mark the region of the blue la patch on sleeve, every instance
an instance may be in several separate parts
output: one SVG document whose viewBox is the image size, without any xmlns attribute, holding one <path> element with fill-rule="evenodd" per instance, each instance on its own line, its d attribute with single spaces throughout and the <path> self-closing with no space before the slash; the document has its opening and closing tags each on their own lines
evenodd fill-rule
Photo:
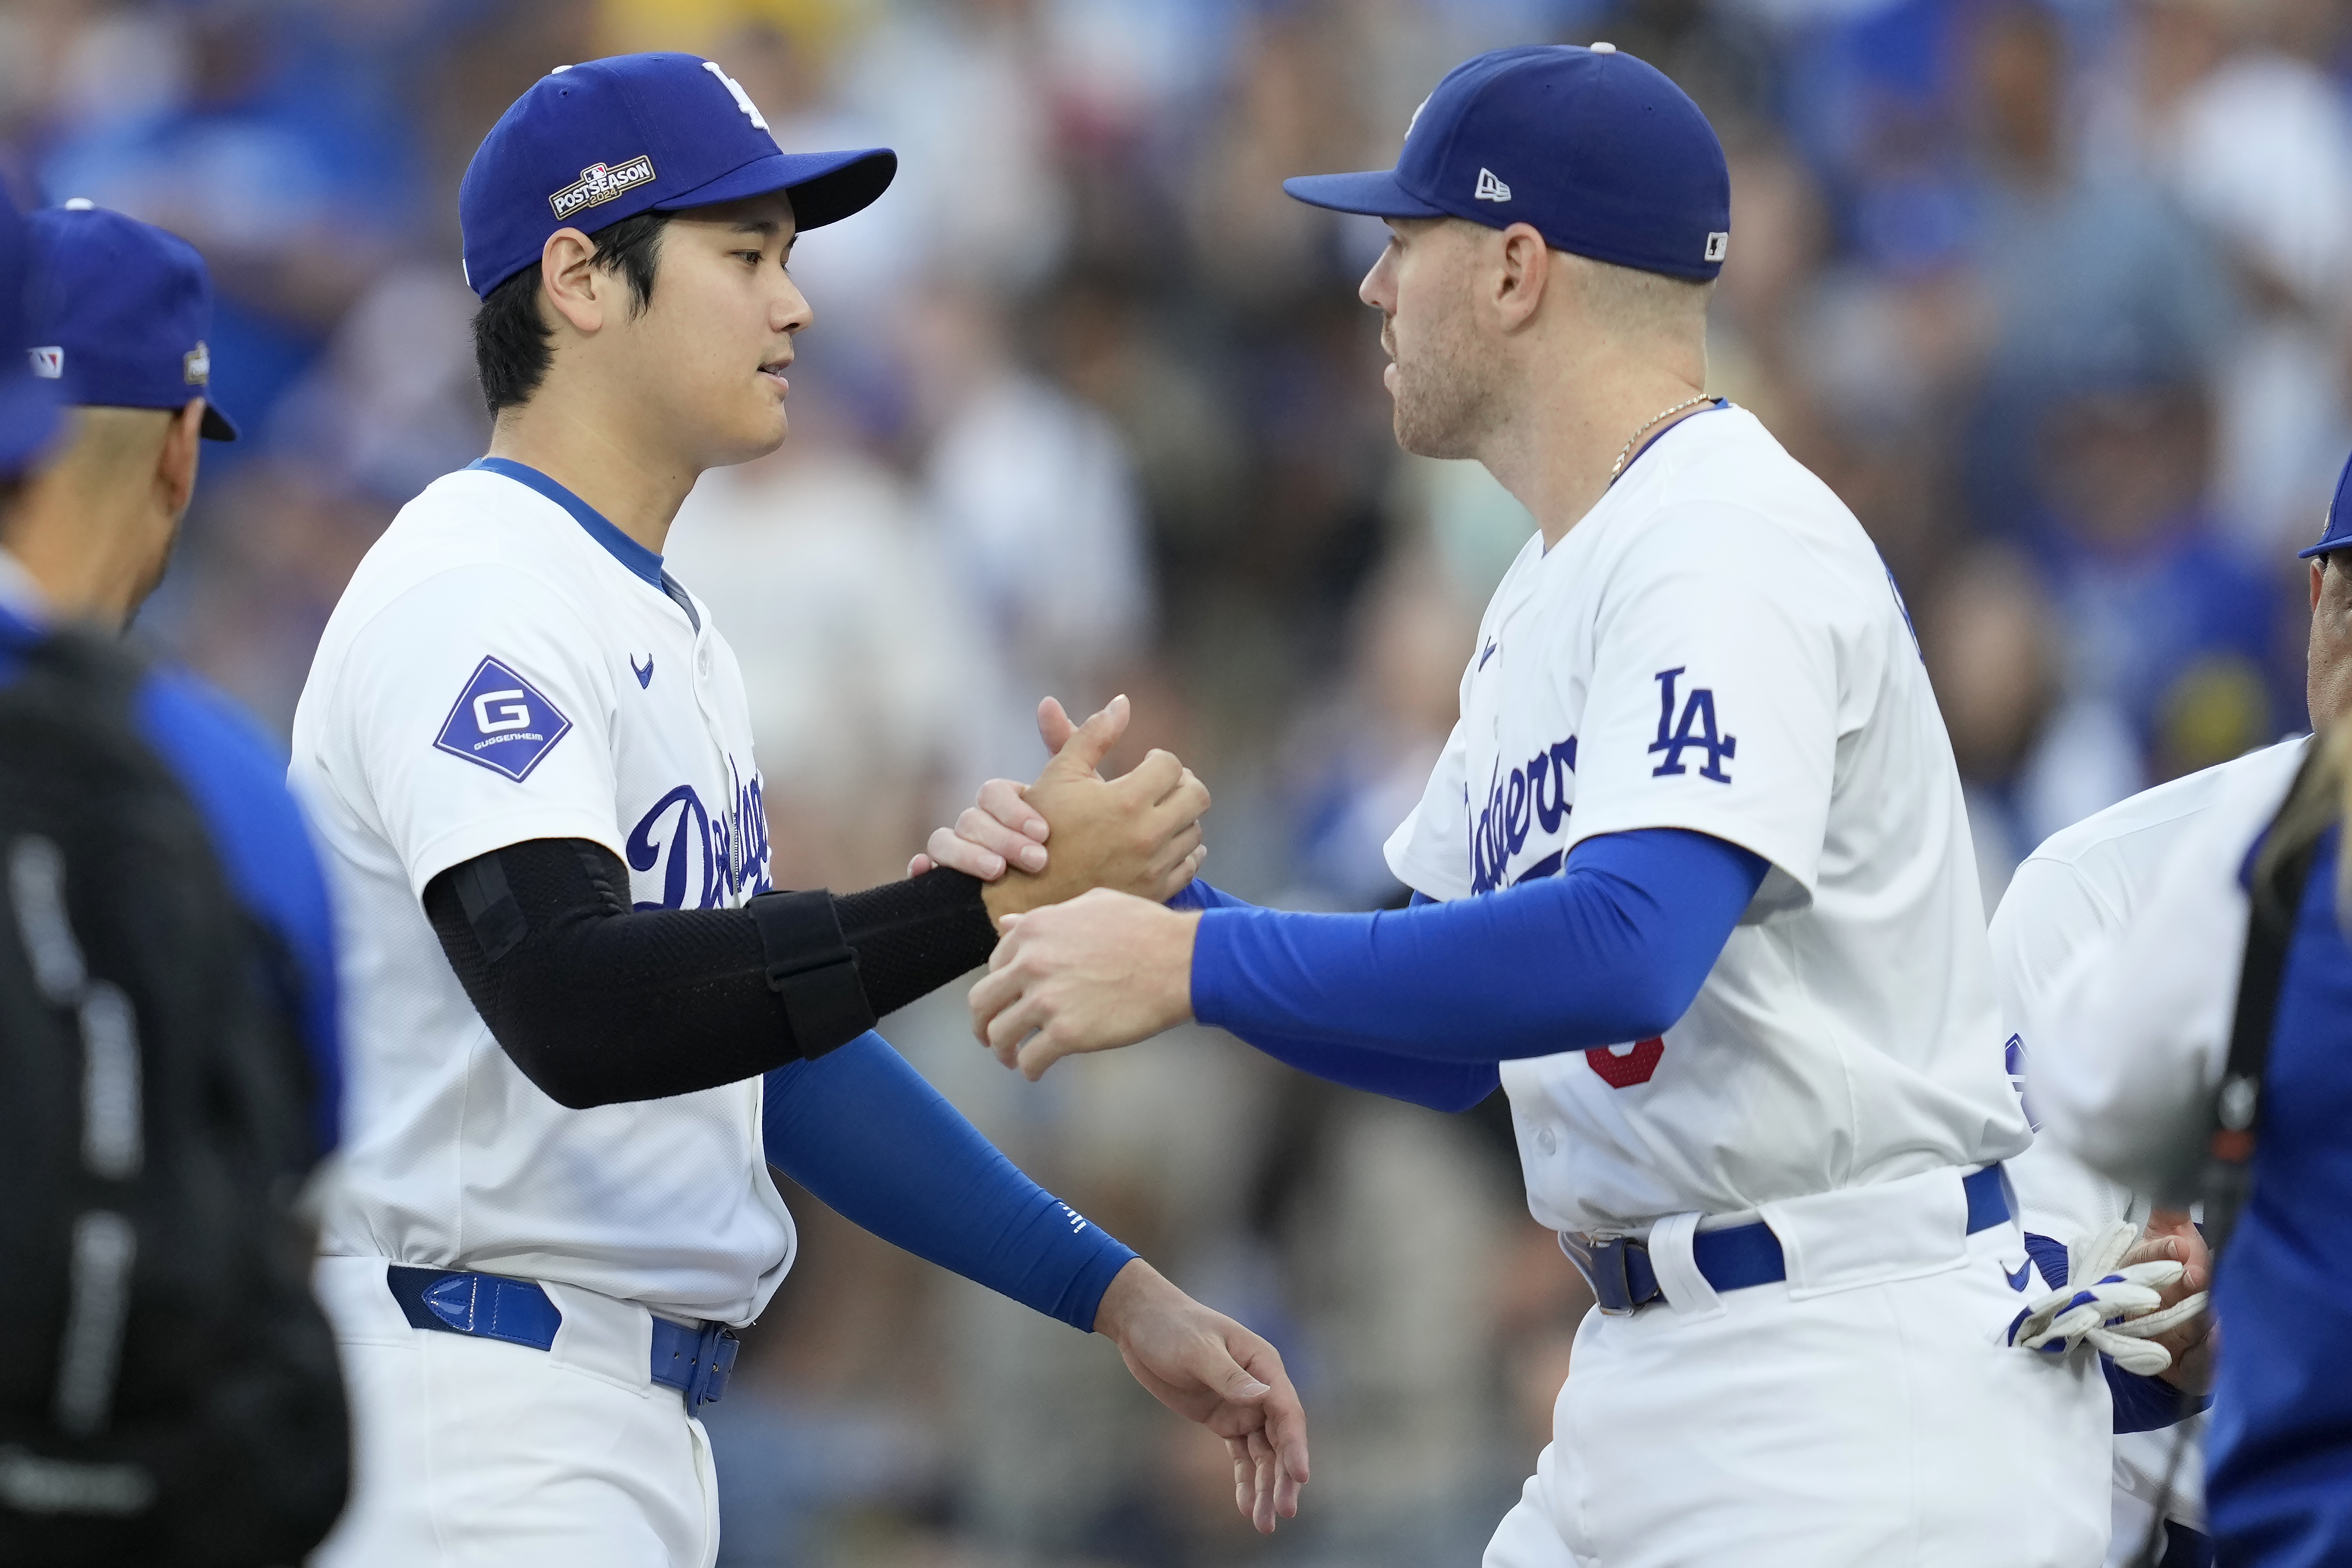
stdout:
<svg viewBox="0 0 2352 1568">
<path fill-rule="evenodd" d="M 451 710 L 435 743 L 435 747 L 521 782 L 572 727 L 570 721 L 530 683 L 495 658 L 485 657 L 472 674 Z"/>
</svg>

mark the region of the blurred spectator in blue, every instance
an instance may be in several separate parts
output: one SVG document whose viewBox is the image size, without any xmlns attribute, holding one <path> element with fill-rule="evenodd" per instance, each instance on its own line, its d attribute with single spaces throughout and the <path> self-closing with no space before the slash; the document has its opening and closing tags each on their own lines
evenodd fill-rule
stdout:
<svg viewBox="0 0 2352 1568">
<path fill-rule="evenodd" d="M 1787 51 L 1784 67 L 1790 78 L 1781 104 L 1790 135 L 1805 158 L 1820 171 L 1839 214 L 1841 229 L 1856 249 L 1900 267 L 1907 257 L 1948 256 L 1964 238 L 1969 225 L 1964 128 L 1967 117 L 1967 8 L 1962 0 L 1894 0 L 1890 3 L 1823 6 L 1831 15 L 1811 29 L 1803 47 Z"/>
<path fill-rule="evenodd" d="M 436 34 L 443 0 L 345 0 L 316 5 L 266 4 L 264 0 L 198 0 L 180 6 L 124 9 L 143 47 L 164 55 L 152 92 L 70 105 L 73 119 L 40 128 L 39 181 L 53 198 L 86 197 L 187 235 L 208 258 L 220 288 L 213 340 L 219 392 L 260 423 L 423 214 L 422 137 L 402 93 Z"/>
<path fill-rule="evenodd" d="M 1917 631 L 1960 775 L 1985 910 L 1994 909 L 2021 858 L 2050 834 L 2139 789 L 2144 777 L 2141 744 L 2114 697 L 2095 691 L 2069 690 L 2065 678 L 2063 626 L 2048 589 L 2034 564 L 2014 547 L 1994 542 L 1969 549 L 1937 576 L 1918 604 Z"/>
<path fill-rule="evenodd" d="M 1973 245 L 1987 297 L 1990 333 L 1975 414 L 1965 440 L 1962 476 L 1980 526 L 2014 536 L 2030 517 L 2036 444 L 2053 409 L 2083 386 L 2113 383 L 2159 363 L 2186 377 L 2205 375 L 2238 319 L 2237 298 L 2213 248 L 2154 182 L 2128 169 L 2093 170 L 2077 156 L 2068 112 L 2067 45 L 2058 16 L 2033 0 L 1999 0 L 1975 16 L 1968 52 L 1979 158 Z"/>
<path fill-rule="evenodd" d="M 2209 505 L 2212 418 L 2201 384 L 2177 372 L 2149 375 L 2076 395 L 2048 409 L 2039 441 L 2039 476 L 2050 526 L 2045 539 L 2069 692 L 2112 700 L 2139 737 L 2150 783 L 2204 768 L 2273 739 L 2288 704 L 2276 699 L 2268 678 L 2274 601 L 2268 580 L 2230 546 Z"/>
<path fill-rule="evenodd" d="M 1458 587 L 1432 549 L 1399 549 L 1366 591 L 1357 609 L 1353 654 L 1344 664 L 1349 675 L 1341 696 L 1303 725 L 1287 750 L 1313 760 L 1312 769 L 1297 784 L 1297 884 L 1286 896 L 1311 908 L 1363 909 L 1402 904 L 1408 894 L 1387 866 L 1381 846 L 1416 804 L 1457 715 L 1457 689 L 1477 626 L 1478 603 Z"/>
<path fill-rule="evenodd" d="M 2344 26 L 2344 7 L 2331 0 L 2289 0 L 2252 6 L 2224 0 L 2133 0 L 2122 62 L 2129 72 L 2122 92 L 2094 102 L 2101 152 L 2111 159 L 2144 162 L 2220 246 L 2250 306 L 2249 318 L 2223 348 L 2217 372 L 2218 491 L 2249 555 L 2273 562 L 2287 538 L 2300 544 L 2326 501 L 2352 428 L 2342 381 L 2348 323 L 2342 258 L 2352 246 L 2352 114 L 2329 68 Z"/>
</svg>

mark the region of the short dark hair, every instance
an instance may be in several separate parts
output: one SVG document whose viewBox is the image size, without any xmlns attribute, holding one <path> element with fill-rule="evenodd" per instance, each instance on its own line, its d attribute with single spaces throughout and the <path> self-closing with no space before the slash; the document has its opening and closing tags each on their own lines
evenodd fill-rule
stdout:
<svg viewBox="0 0 2352 1568">
<path fill-rule="evenodd" d="M 503 281 L 483 300 L 472 321 L 478 379 L 492 418 L 504 408 L 521 405 L 537 391 L 551 363 L 551 330 L 540 308 L 541 272 L 535 264 Z M 653 291 L 661 235 L 673 214 L 656 210 L 634 215 L 591 233 L 593 265 L 625 277 L 630 286 L 634 316 L 648 308 Z"/>
</svg>

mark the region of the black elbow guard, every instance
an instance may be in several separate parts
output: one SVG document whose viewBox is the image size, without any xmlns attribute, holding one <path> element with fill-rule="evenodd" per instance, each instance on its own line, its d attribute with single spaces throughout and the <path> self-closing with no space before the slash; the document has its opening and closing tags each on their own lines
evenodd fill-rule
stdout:
<svg viewBox="0 0 2352 1568">
<path fill-rule="evenodd" d="M 761 894 L 747 904 L 757 926 L 764 956 L 766 984 L 781 999 L 795 1045 L 803 1058 L 814 1060 L 874 1029 L 877 1019 L 859 974 L 857 956 L 845 939 L 833 896 L 824 890 Z"/>
</svg>

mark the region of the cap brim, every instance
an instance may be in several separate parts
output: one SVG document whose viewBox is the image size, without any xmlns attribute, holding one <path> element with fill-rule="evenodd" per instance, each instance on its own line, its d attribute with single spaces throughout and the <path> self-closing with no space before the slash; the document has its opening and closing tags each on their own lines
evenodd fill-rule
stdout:
<svg viewBox="0 0 2352 1568">
<path fill-rule="evenodd" d="M 715 204 L 776 192 L 787 193 L 793 203 L 795 231 L 804 231 L 841 220 L 874 203 L 892 183 L 898 163 L 895 152 L 887 148 L 816 153 L 781 153 L 754 161 L 699 187 L 656 204 L 656 210 L 673 211 Z"/>
<path fill-rule="evenodd" d="M 29 469 L 61 432 L 61 410 L 53 385 L 31 375 L 15 375 L 0 381 L 0 478 L 12 477 Z"/>
<path fill-rule="evenodd" d="M 203 438 L 222 442 L 233 442 L 240 438 L 237 427 L 217 405 L 207 397 L 200 431 Z"/>
<path fill-rule="evenodd" d="M 2313 546 L 2297 552 L 2298 559 L 2307 559 L 2352 548 L 2352 538 L 2328 538 Z"/>
<path fill-rule="evenodd" d="M 1402 187 L 1393 170 L 1291 177 L 1283 182 L 1283 190 L 1296 200 L 1329 210 L 1383 217 L 1434 218 L 1449 215 L 1444 209 L 1413 196 Z"/>
</svg>

